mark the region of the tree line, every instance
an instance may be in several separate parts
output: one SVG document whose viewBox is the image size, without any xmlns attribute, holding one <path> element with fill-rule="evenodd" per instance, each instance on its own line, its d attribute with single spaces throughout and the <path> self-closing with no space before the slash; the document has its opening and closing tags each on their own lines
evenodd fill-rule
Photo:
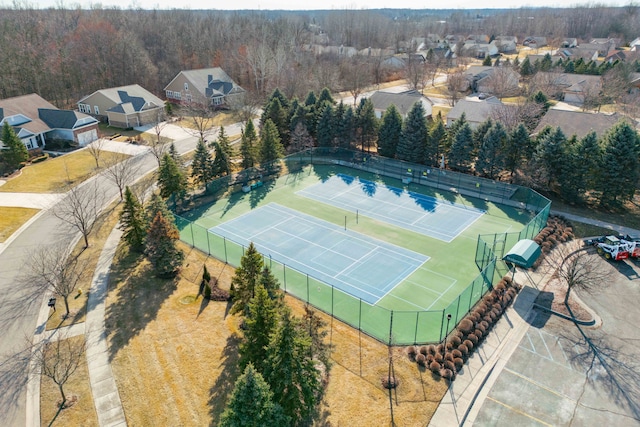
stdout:
<svg viewBox="0 0 640 427">
<path fill-rule="evenodd" d="M 171 10 L 127 10 L 95 7 L 89 10 L 60 8 L 39 10 L 16 3 L 12 8 L 4 9 L 0 15 L 0 48 L 4 59 L 0 64 L 0 98 L 36 93 L 61 108 L 71 107 L 80 99 L 98 89 L 137 83 L 157 94 L 180 70 L 220 66 L 242 86 L 261 100 L 278 86 L 289 96 L 302 98 L 309 90 L 319 91 L 326 86 L 333 92 L 356 89 L 391 78 L 381 67 L 384 57 L 375 50 L 390 48 L 395 53 L 411 51 L 411 39 L 433 33 L 441 36 L 483 31 L 489 35 L 547 36 L 551 46 L 558 46 L 564 37 L 621 37 L 626 43 L 640 34 L 640 16 L 637 6 L 631 4 L 622 8 L 589 6 L 566 9 L 526 9 L 494 11 L 459 11 L 362 10 L 304 11 L 248 11 L 242 12 Z M 353 56 L 317 55 L 308 48 L 313 43 L 373 50 L 371 54 Z"/>
</svg>

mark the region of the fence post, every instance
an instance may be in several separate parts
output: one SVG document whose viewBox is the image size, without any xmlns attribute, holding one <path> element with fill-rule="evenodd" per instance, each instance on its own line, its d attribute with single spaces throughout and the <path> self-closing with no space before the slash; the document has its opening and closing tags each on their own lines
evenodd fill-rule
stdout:
<svg viewBox="0 0 640 427">
<path fill-rule="evenodd" d="M 471 285 L 471 289 L 469 305 L 468 311 L 471 307 L 473 302 L 474 296 L 474 292 L 475 280 L 473 280 Z"/>
<path fill-rule="evenodd" d="M 223 242 L 225 258 L 225 263 L 229 264 L 228 263 L 227 249 L 226 242 L 226 237 L 223 237 Z"/>
<path fill-rule="evenodd" d="M 210 238 L 210 234 L 211 234 L 207 229 L 207 242 L 208 250 L 208 254 L 211 255 Z"/>
<path fill-rule="evenodd" d="M 192 240 L 192 247 L 195 247 L 195 241 L 193 231 L 193 222 L 190 222 L 190 229 Z"/>
<path fill-rule="evenodd" d="M 416 313 L 416 322 L 415 329 L 414 340 L 414 344 L 418 343 L 417 342 L 417 333 L 418 329 L 419 317 L 420 312 L 418 310 Z"/>
<path fill-rule="evenodd" d="M 446 309 L 443 309 L 442 312 L 441 325 L 441 329 L 440 333 L 439 342 L 442 342 L 443 333 L 442 330 L 444 326 L 444 322 L 445 314 Z"/>
<path fill-rule="evenodd" d="M 362 304 L 362 298 L 359 298 L 359 308 L 358 325 L 358 329 L 360 332 L 361 328 L 361 322 Z"/>
<path fill-rule="evenodd" d="M 331 291 L 332 289 L 331 296 L 331 315 L 333 318 L 334 312 L 334 286 L 331 286 Z"/>
<path fill-rule="evenodd" d="M 286 278 L 286 264 L 283 263 L 283 273 L 284 289 L 286 293 L 286 283 L 287 285 Z"/>
<path fill-rule="evenodd" d="M 458 318 L 459 310 L 461 295 L 459 295 L 457 299 L 457 304 L 456 317 L 455 324 L 459 323 L 458 322 Z"/>
<path fill-rule="evenodd" d="M 309 276 L 307 273 L 306 278 L 307 293 L 307 297 L 306 301 L 308 302 L 310 301 L 309 294 Z"/>
</svg>

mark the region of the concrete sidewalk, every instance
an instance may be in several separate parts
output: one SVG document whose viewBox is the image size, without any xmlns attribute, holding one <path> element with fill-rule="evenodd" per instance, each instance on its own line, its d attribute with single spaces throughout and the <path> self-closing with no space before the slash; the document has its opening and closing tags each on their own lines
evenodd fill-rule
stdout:
<svg viewBox="0 0 640 427">
<path fill-rule="evenodd" d="M 90 382 L 96 411 L 100 426 L 126 426 L 126 420 L 118 391 L 111 368 L 105 328 L 105 301 L 107 294 L 109 272 L 122 232 L 117 226 L 109 235 L 97 264 L 89 294 L 85 327 L 85 334 L 87 346 L 86 352 Z"/>
<path fill-rule="evenodd" d="M 528 321 L 538 290 L 530 286 L 530 279 L 523 273 L 519 271 L 516 275 L 516 282 L 524 286 L 512 306 L 508 308 L 491 332 L 465 364 L 454 381 L 450 385 L 429 424 L 434 427 L 471 426 L 477 414 L 493 383 L 519 344 L 529 327 Z"/>
</svg>

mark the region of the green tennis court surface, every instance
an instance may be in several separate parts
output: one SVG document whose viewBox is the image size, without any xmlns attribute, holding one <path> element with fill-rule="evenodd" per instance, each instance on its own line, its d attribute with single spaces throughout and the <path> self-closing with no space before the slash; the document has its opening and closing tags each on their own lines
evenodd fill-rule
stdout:
<svg viewBox="0 0 640 427">
<path fill-rule="evenodd" d="M 476 208 L 438 199 L 402 189 L 386 185 L 379 185 L 374 182 L 343 174 L 338 174 L 325 181 L 299 191 L 297 194 L 347 210 L 356 211 L 360 214 L 383 221 L 409 230 L 445 241 L 450 242 L 480 217 L 485 211 Z"/>
<path fill-rule="evenodd" d="M 326 283 L 342 290 L 371 304 L 376 304 L 383 296 L 406 278 L 429 258 L 424 255 L 342 228 L 330 223 L 279 205 L 271 203 L 209 230 L 245 246 L 253 241 L 260 253 L 299 271 L 309 274 Z"/>
</svg>

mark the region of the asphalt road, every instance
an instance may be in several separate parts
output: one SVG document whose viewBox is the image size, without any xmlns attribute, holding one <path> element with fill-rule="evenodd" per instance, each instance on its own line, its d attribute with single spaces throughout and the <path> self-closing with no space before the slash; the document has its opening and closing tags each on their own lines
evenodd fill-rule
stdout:
<svg viewBox="0 0 640 427">
<path fill-rule="evenodd" d="M 7 246 L 0 256 L 0 322 L 2 326 L 2 337 L 0 341 L 0 427 L 24 427 L 26 422 L 26 388 L 29 352 L 25 350 L 30 342 L 37 327 L 44 327 L 36 324 L 39 311 L 45 295 L 37 290 L 33 284 L 28 284 L 21 280 L 24 274 L 24 265 L 30 253 L 45 245 L 62 243 L 70 244 L 78 237 L 78 233 L 48 211 L 36 220 Z M 90 185 L 95 181 L 106 206 L 119 195 L 117 187 L 105 177 L 99 175 L 80 185 Z M 136 176 L 140 177 L 158 167 L 155 158 L 148 152 L 137 157 L 139 168 Z M 197 138 L 190 137 L 174 143 L 179 153 L 184 153 L 195 149 Z M 64 198 L 58 203 L 65 203 Z"/>
</svg>

